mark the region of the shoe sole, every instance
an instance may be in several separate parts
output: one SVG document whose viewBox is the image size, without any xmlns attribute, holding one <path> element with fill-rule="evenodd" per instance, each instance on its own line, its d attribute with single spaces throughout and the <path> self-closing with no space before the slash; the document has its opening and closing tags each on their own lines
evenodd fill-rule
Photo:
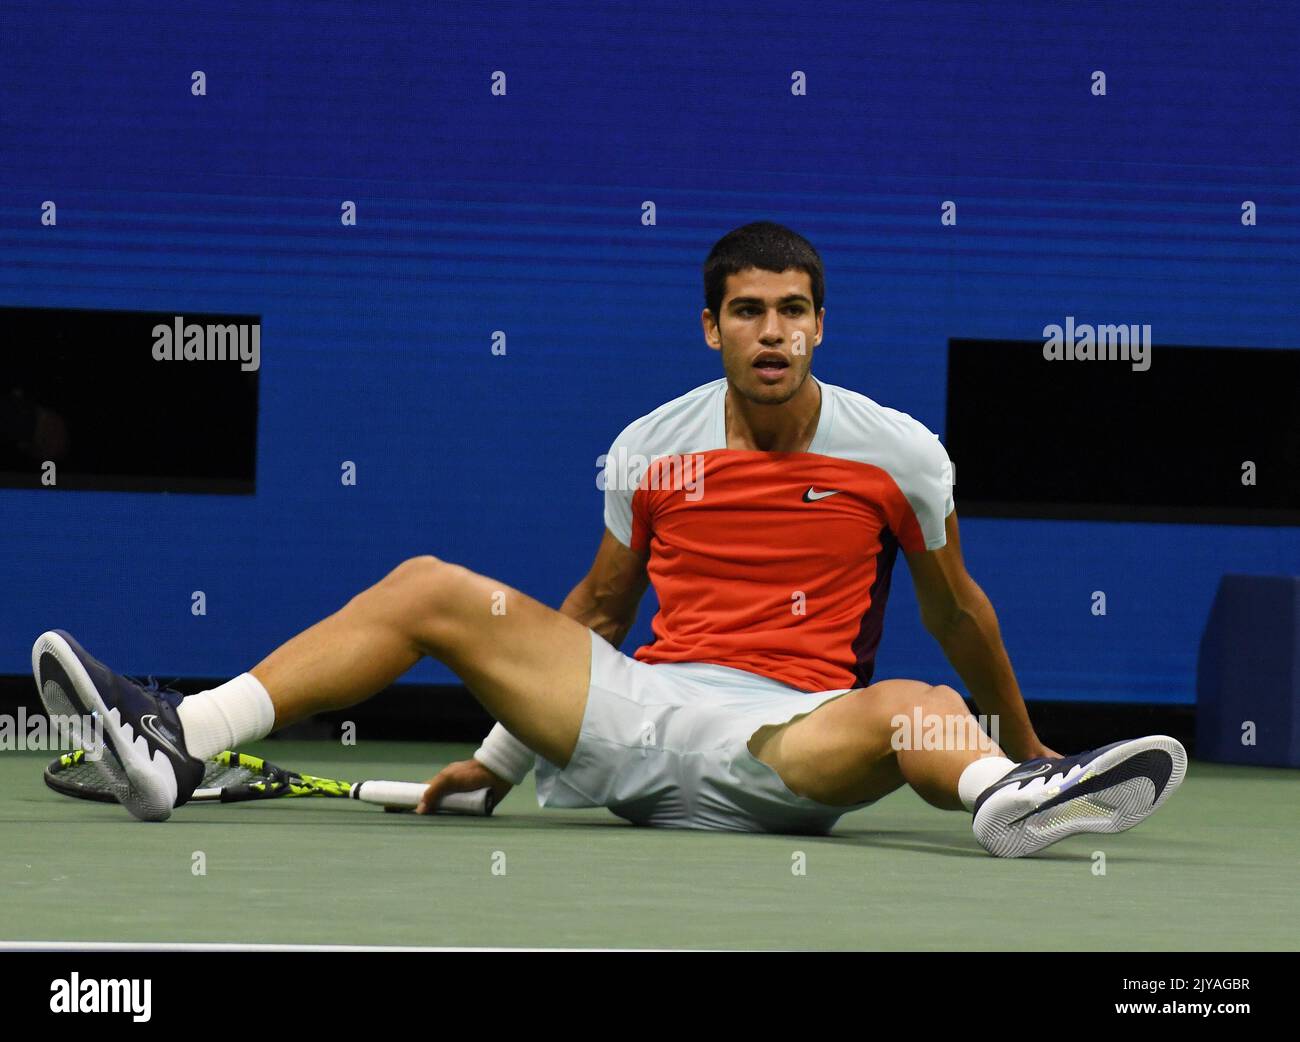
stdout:
<svg viewBox="0 0 1300 1042">
<path fill-rule="evenodd" d="M 1162 735 L 1137 739 L 1102 754 L 1064 787 L 1054 790 L 1044 786 L 1030 786 L 1023 789 L 1007 788 L 1008 798 L 991 797 L 973 824 L 978 839 L 989 853 L 998 857 L 1019 857 L 1032 854 L 1071 835 L 1082 833 L 1118 833 L 1134 827 L 1158 809 L 1180 785 L 1186 773 L 1187 759 L 1185 748 L 1175 739 Z M 1065 793 L 1088 782 L 1081 794 L 1035 813 L 1033 808 L 1044 803 L 1043 792 Z M 1153 801 L 1154 785 L 1150 777 L 1133 772 L 1147 769 L 1170 773 L 1159 795 Z M 1106 785 L 1107 775 L 1114 776 L 1114 784 Z"/>
<path fill-rule="evenodd" d="M 50 714 L 82 717 L 93 714 L 102 722 L 106 748 L 93 764 L 103 780 L 132 815 L 142 821 L 162 821 L 170 817 L 175 801 L 177 789 L 174 769 L 163 753 L 157 752 L 150 756 L 148 744 L 142 736 L 128 737 L 117 709 L 108 709 L 84 666 L 67 641 L 56 632 L 43 633 L 36 641 L 32 651 L 32 666 L 41 699 Z"/>
</svg>

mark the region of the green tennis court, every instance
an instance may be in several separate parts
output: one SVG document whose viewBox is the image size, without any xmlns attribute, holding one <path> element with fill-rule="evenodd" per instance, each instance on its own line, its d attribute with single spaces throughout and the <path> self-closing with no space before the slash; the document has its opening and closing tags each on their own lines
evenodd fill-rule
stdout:
<svg viewBox="0 0 1300 1042">
<path fill-rule="evenodd" d="M 0 758 L 0 782 L 9 795 L 0 809 L 0 937 L 9 941 L 197 942 L 433 946 L 938 949 L 1293 950 L 1300 931 L 1300 807 L 1294 772 L 1192 763 L 1186 783 L 1163 811 L 1128 834 L 1070 838 L 1029 859 L 997 860 L 984 853 L 970 833 L 967 815 L 932 810 L 908 789 L 841 820 L 831 838 L 650 830 L 630 826 L 606 811 L 539 811 L 529 782 L 511 793 L 492 818 L 416 818 L 349 801 L 301 800 L 185 807 L 165 825 L 138 824 L 117 807 L 70 800 L 46 789 L 40 776 L 49 753 L 9 753 Z M 321 743 L 267 742 L 249 750 L 299 770 L 339 777 L 422 780 L 473 749 L 466 745 L 367 742 L 354 748 Z M 195 875 L 196 851 L 203 854 L 207 874 Z M 1095 869 L 1098 850 L 1105 855 L 1105 875 Z"/>
</svg>

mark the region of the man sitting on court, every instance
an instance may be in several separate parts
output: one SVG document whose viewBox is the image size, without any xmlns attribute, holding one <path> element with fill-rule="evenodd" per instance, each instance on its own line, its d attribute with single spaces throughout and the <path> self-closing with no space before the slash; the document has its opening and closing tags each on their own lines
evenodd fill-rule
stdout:
<svg viewBox="0 0 1300 1042">
<path fill-rule="evenodd" d="M 847 811 L 866 806 L 906 784 L 934 807 L 971 811 L 976 839 L 995 856 L 1021 856 L 1077 832 L 1119 832 L 1140 822 L 1168 798 L 1185 776 L 1186 752 L 1175 739 L 1154 735 L 1064 757 L 1042 746 L 1031 725 L 990 603 L 962 565 L 948 456 L 936 437 L 915 419 L 810 375 L 824 323 L 822 262 L 810 242 L 780 225 L 760 221 L 729 233 L 714 246 L 704 265 L 704 339 L 720 356 L 725 377 L 696 388 L 631 423 L 615 440 L 605 464 L 605 532 L 590 571 L 556 611 L 494 580 L 432 556 L 413 558 L 239 677 L 173 705 L 93 659 L 63 630 L 43 633 L 32 651 L 37 686 L 50 712 L 98 713 L 110 752 L 100 760 L 137 819 L 162 820 L 187 799 L 204 772 L 201 760 L 318 712 L 348 707 L 390 685 L 426 654 L 448 665 L 499 723 L 472 760 L 449 765 L 431 781 L 420 810 L 429 812 L 446 793 L 491 786 L 500 798 L 536 764 L 538 801 L 545 807 L 603 806 L 635 824 L 685 828 L 824 833 Z M 974 721 L 956 690 L 909 679 L 872 680 L 892 567 L 900 548 L 908 563 L 924 621 L 984 713 L 998 720 L 1001 744 L 899 740 L 902 721 L 942 720 L 944 735 L 970 735 Z M 659 597 L 653 641 L 629 657 L 618 651 L 649 582 Z"/>
</svg>

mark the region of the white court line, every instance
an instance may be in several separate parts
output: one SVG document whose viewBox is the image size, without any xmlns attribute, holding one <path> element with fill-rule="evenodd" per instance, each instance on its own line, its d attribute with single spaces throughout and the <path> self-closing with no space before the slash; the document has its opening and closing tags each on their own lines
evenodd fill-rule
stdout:
<svg viewBox="0 0 1300 1042">
<path fill-rule="evenodd" d="M 432 947 L 365 945 L 283 944 L 176 942 L 50 941 L 0 941 L 0 951 L 129 952 L 341 952 L 615 952 L 673 951 L 673 949 L 479 947 Z"/>
</svg>

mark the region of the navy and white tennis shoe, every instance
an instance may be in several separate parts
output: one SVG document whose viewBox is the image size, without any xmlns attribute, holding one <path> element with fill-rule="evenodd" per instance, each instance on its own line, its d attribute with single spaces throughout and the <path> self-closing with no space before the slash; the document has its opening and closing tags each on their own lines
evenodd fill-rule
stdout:
<svg viewBox="0 0 1300 1042">
<path fill-rule="evenodd" d="M 1057 759 L 1035 758 L 1020 764 L 980 794 L 973 811 L 973 829 L 978 840 L 994 857 L 1023 857 L 1076 833 L 1116 833 L 1132 828 L 1160 807 L 1180 785 L 1186 773 L 1187 753 L 1179 741 L 1167 736 L 1151 736 L 1112 744 L 1076 755 Z"/>
<path fill-rule="evenodd" d="M 40 696 L 50 716 L 95 716 L 103 723 L 104 749 L 95 763 L 104 779 L 131 814 L 144 821 L 166 821 L 174 807 L 186 802 L 203 777 L 204 763 L 188 754 L 177 709 L 179 694 L 147 686 L 112 671 L 90 655 L 64 630 L 43 632 L 32 648 L 32 668 Z"/>
</svg>

